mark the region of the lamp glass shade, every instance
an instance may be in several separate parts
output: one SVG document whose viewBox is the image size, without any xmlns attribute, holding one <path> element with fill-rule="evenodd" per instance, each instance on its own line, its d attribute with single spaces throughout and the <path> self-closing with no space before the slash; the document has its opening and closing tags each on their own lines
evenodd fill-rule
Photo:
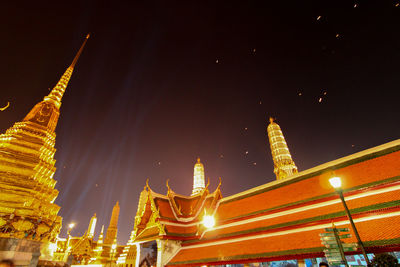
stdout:
<svg viewBox="0 0 400 267">
<path fill-rule="evenodd" d="M 206 228 L 210 228 L 214 227 L 215 223 L 215 220 L 213 216 L 209 215 L 205 215 L 202 222 L 203 224 Z"/>
<path fill-rule="evenodd" d="M 330 178 L 329 181 L 332 186 L 332 187 L 336 188 L 340 188 L 342 183 L 341 180 L 341 178 L 339 177 L 332 177 L 334 178 Z"/>
</svg>

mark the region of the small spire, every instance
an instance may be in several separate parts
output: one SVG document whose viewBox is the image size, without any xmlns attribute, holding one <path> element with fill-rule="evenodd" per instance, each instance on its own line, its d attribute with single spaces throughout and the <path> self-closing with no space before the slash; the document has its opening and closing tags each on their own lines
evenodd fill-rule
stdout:
<svg viewBox="0 0 400 267">
<path fill-rule="evenodd" d="M 102 244 L 103 243 L 104 233 L 104 226 L 103 224 L 101 230 L 98 240 L 98 244 Z"/>
<path fill-rule="evenodd" d="M 76 62 L 77 62 L 90 35 L 88 34 L 80 48 L 71 64 L 67 69 L 60 79 L 56 85 L 52 90 L 49 95 L 44 98 L 44 101 L 47 101 L 52 103 L 58 108 L 60 108 L 61 104 L 61 100 L 69 81 L 72 75 Z"/>
<path fill-rule="evenodd" d="M 192 196 L 200 193 L 204 190 L 205 186 L 205 180 L 204 167 L 202 163 L 201 164 L 200 159 L 198 156 L 196 164 L 194 165 L 193 184 Z"/>
<path fill-rule="evenodd" d="M 87 34 L 87 35 L 84 41 L 72 62 L 70 66 L 70 67 L 74 68 L 82 52 L 84 47 L 86 44 L 86 43 L 90 36 L 90 34 Z"/>
<path fill-rule="evenodd" d="M 274 121 L 274 118 L 273 117 L 269 117 L 270 124 L 271 123 L 275 122 Z"/>
<path fill-rule="evenodd" d="M 278 180 L 284 179 L 293 175 L 297 173 L 298 171 L 289 151 L 289 149 L 281 129 L 279 125 L 273 121 L 273 117 L 270 117 L 270 123 L 267 128 L 268 135 L 270 146 L 272 156 L 274 164 L 274 172 Z"/>
</svg>

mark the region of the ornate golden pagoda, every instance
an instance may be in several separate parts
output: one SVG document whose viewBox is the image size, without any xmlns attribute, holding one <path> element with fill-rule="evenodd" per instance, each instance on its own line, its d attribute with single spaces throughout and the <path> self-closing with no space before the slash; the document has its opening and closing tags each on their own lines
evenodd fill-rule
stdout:
<svg viewBox="0 0 400 267">
<path fill-rule="evenodd" d="M 204 167 L 202 163 L 200 161 L 200 157 L 199 159 L 198 157 L 197 162 L 194 166 L 193 188 L 191 196 L 192 195 L 196 195 L 199 194 L 204 190 L 205 186 L 205 180 Z"/>
<path fill-rule="evenodd" d="M 60 230 L 62 221 L 61 217 L 57 215 L 60 208 L 54 202 L 59 193 L 55 188 L 56 181 L 52 178 L 56 170 L 54 157 L 55 151 L 55 130 L 59 116 L 59 111 L 62 97 L 73 72 L 76 63 L 90 35 L 88 35 L 76 55 L 72 63 L 67 69 L 49 95 L 36 105 L 21 122 L 17 122 L 3 134 L 0 135 L 0 238 L 12 238 L 44 242 L 54 242 Z"/>
<path fill-rule="evenodd" d="M 117 238 L 118 224 L 118 220 L 120 208 L 118 200 L 113 208 L 112 213 L 110 220 L 109 226 L 107 229 L 106 236 L 104 240 L 104 244 L 113 244 L 114 240 Z"/>
<path fill-rule="evenodd" d="M 93 239 L 95 233 L 95 229 L 97 221 L 96 213 L 95 212 L 91 219 L 89 225 L 87 232 L 87 237 L 91 239 Z"/>
<path fill-rule="evenodd" d="M 280 127 L 277 123 L 275 123 L 273 118 L 270 118 L 270 123 L 267 128 L 271 151 L 274 164 L 274 172 L 278 180 L 284 179 L 298 172 L 297 168 L 292 158 L 290 153 L 286 142 Z"/>
</svg>

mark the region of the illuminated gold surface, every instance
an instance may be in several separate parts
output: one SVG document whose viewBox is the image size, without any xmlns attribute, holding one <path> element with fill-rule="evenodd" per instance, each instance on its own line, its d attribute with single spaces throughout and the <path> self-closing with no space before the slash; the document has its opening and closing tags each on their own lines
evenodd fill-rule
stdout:
<svg viewBox="0 0 400 267">
<path fill-rule="evenodd" d="M 96 212 L 92 217 L 90 221 L 89 226 L 87 232 L 87 236 L 92 239 L 94 237 L 95 229 L 97 221 Z"/>
<path fill-rule="evenodd" d="M 294 161 L 293 161 L 286 142 L 280 127 L 278 124 L 277 125 L 271 117 L 270 119 L 270 123 L 267 128 L 271 151 L 274 164 L 274 172 L 278 180 L 284 179 L 298 172 L 297 168 L 295 165 Z"/>
<path fill-rule="evenodd" d="M 196 195 L 201 193 L 204 190 L 205 186 L 205 180 L 204 167 L 202 163 L 200 161 L 200 157 L 199 159 L 198 157 L 197 162 L 194 167 L 194 171 L 193 186 L 192 195 Z"/>
<path fill-rule="evenodd" d="M 35 105 L 22 122 L 17 122 L 3 134 L 0 135 L 0 237 L 5 238 L 11 237 L 44 242 L 54 242 L 61 228 L 62 218 L 58 214 L 60 207 L 54 203 L 59 191 L 54 188 L 56 183 L 53 177 L 56 170 L 54 156 L 56 149 L 54 148 L 56 135 L 55 130 L 59 116 L 59 110 L 61 103 L 61 98 L 69 81 L 75 64 L 88 37 L 80 49 L 73 62 L 50 93 L 43 101 Z"/>
<path fill-rule="evenodd" d="M 5 110 L 9 107 L 10 103 L 11 102 L 7 102 L 6 106 L 5 106 L 1 108 L 0 107 L 0 111 L 4 111 Z"/>
<path fill-rule="evenodd" d="M 112 244 L 116 238 L 117 237 L 118 223 L 119 212 L 120 210 L 119 202 L 117 201 L 113 208 L 112 213 L 110 220 L 109 226 L 107 229 L 106 236 L 104 240 L 104 244 Z"/>
</svg>

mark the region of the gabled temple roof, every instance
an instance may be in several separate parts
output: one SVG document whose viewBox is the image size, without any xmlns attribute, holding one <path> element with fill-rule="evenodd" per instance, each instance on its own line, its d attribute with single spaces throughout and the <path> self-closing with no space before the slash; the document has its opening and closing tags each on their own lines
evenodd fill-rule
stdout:
<svg viewBox="0 0 400 267">
<path fill-rule="evenodd" d="M 145 240 L 149 240 L 157 238 L 174 238 L 179 237 L 193 238 L 199 234 L 199 225 L 204 213 L 210 214 L 214 212 L 222 196 L 220 190 L 221 182 L 213 193 L 209 193 L 208 188 L 208 184 L 200 194 L 192 196 L 185 196 L 174 192 L 169 186 L 167 181 L 168 191 L 166 195 L 159 194 L 153 191 L 147 184 L 141 194 L 141 199 L 135 221 L 135 241 Z"/>
<path fill-rule="evenodd" d="M 350 227 L 341 202 L 328 180 L 333 174 L 342 178 L 344 195 L 361 237 L 368 251 L 381 251 L 387 249 L 400 248 L 400 139 L 387 144 L 342 158 L 299 173 L 287 179 L 273 182 L 221 199 L 216 210 L 216 226 L 211 230 L 207 230 L 195 239 L 183 240 L 181 248 L 168 265 L 184 266 L 210 264 L 224 264 L 242 262 L 255 262 L 285 259 L 307 258 L 319 256 L 323 256 L 323 247 L 318 234 L 324 232 L 324 228 L 330 227 L 333 221 L 339 227 Z M 356 242 L 352 232 L 353 237 L 344 242 Z"/>
</svg>

